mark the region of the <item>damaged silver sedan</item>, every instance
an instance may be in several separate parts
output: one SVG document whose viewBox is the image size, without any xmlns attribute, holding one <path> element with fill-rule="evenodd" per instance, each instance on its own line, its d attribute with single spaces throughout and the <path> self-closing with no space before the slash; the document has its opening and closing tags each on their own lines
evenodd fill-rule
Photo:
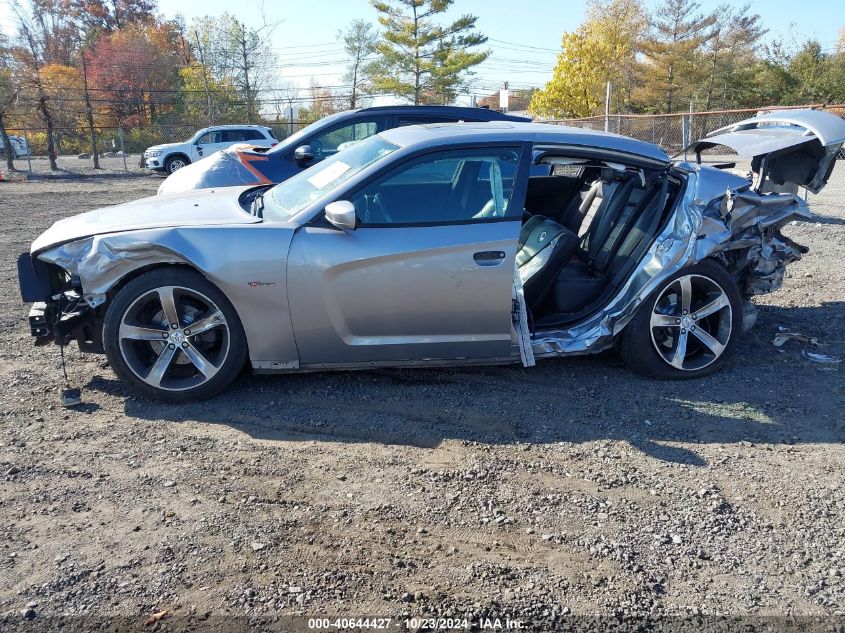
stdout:
<svg viewBox="0 0 845 633">
<path fill-rule="evenodd" d="M 818 192 L 827 181 L 845 137 L 845 122 L 832 115 L 809 110 L 766 114 L 718 131 L 691 149 L 697 153 L 722 145 L 751 160 L 750 178 L 696 162 L 674 162 L 654 145 L 615 135 L 558 126 L 527 123 L 444 124 L 393 129 L 367 139 L 274 187 L 234 187 L 149 198 L 61 220 L 38 238 L 18 262 L 22 299 L 31 303 L 30 328 L 38 343 L 76 341 L 83 351 L 106 354 L 114 371 L 132 390 L 171 402 L 207 397 L 226 387 L 247 363 L 257 372 L 508 363 L 536 364 L 536 359 L 597 352 L 615 345 L 632 370 L 660 378 L 693 378 L 715 370 L 736 346 L 741 333 L 754 322 L 749 297 L 779 288 L 787 265 L 805 251 L 778 231 L 788 221 L 811 216 L 797 188 Z"/>
</svg>

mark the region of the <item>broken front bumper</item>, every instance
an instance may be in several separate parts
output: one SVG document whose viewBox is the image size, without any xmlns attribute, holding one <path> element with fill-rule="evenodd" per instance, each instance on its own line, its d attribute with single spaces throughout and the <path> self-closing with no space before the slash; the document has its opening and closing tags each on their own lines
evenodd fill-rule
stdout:
<svg viewBox="0 0 845 633">
<path fill-rule="evenodd" d="M 103 353 L 102 334 L 102 324 L 95 311 L 85 302 L 79 289 L 73 288 L 55 291 L 59 284 L 56 268 L 34 258 L 29 253 L 25 253 L 18 258 L 19 285 L 22 301 L 32 303 L 28 316 L 31 334 L 35 339 L 35 345 L 43 345 L 53 342 L 64 345 L 75 339 L 83 352 Z"/>
</svg>

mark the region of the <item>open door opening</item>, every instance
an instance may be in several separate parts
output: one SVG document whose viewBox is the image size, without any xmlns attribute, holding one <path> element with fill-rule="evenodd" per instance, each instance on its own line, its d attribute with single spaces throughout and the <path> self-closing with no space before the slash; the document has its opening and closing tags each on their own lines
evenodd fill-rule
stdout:
<svg viewBox="0 0 845 633">
<path fill-rule="evenodd" d="M 550 329 L 580 320 L 601 309 L 625 281 L 649 248 L 665 221 L 682 186 L 682 182 L 665 168 L 649 168 L 592 158 L 580 158 L 547 154 L 539 160 L 547 173 L 529 178 L 525 207 L 525 218 L 520 235 L 516 263 L 533 331 Z"/>
</svg>

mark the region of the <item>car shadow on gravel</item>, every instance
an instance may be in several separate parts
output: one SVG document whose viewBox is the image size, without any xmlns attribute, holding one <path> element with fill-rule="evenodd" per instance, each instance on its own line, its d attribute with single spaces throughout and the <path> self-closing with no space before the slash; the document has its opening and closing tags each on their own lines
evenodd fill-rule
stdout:
<svg viewBox="0 0 845 633">
<path fill-rule="evenodd" d="M 606 440 L 624 441 L 659 461 L 698 466 L 708 463 L 694 445 L 827 443 L 845 443 L 845 421 L 840 414 L 845 402 L 840 373 L 835 367 L 817 365 L 801 356 L 802 346 L 792 342 L 779 351 L 770 344 L 778 325 L 840 323 L 845 313 L 845 301 L 810 308 L 761 306 L 759 326 L 743 339 L 738 350 L 722 370 L 701 379 L 682 381 L 657 381 L 631 374 L 614 354 L 545 361 L 528 370 L 517 366 L 473 368 L 388 370 L 260 376 L 245 374 L 228 391 L 209 401 L 172 406 L 129 397 L 123 405 L 127 416 L 153 421 L 223 424 L 259 440 L 274 442 L 302 441 L 380 444 L 432 448 L 449 439 L 491 444 L 530 444 L 579 443 Z M 100 376 L 93 379 L 87 388 L 126 397 L 127 391 L 118 381 Z"/>
<path fill-rule="evenodd" d="M 808 223 L 812 224 L 841 225 L 845 225 L 845 219 L 837 217 L 823 215 L 813 214 L 812 219 Z"/>
</svg>

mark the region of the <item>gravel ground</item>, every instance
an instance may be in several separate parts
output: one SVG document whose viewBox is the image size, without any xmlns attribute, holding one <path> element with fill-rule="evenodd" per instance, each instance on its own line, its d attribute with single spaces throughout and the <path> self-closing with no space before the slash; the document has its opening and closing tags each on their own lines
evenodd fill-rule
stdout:
<svg viewBox="0 0 845 633">
<path fill-rule="evenodd" d="M 378 371 L 242 378 L 222 396 L 196 405 L 170 406 L 132 398 L 100 357 L 68 352 L 70 382 L 83 387 L 84 405 L 68 411 L 57 406 L 61 377 L 58 348 L 33 348 L 17 290 L 14 257 L 53 221 L 70 214 L 155 193 L 161 177 L 120 173 L 123 164 L 95 176 L 78 160 L 62 178 L 35 175 L 29 182 L 0 183 L 0 203 L 6 218 L 0 265 L 0 288 L 8 300 L 0 304 L 0 477 L 0 622 L 43 621 L 51 616 L 125 616 L 135 624 L 162 610 L 191 629 L 232 630 L 232 616 L 381 614 L 510 615 L 538 630 L 555 628 L 569 614 L 597 614 L 618 620 L 635 615 L 830 616 L 845 613 L 844 383 L 839 368 L 803 358 L 804 345 L 791 341 L 778 351 L 770 343 L 779 325 L 819 339 L 818 352 L 845 359 L 845 209 L 841 202 L 845 172 L 816 202 L 817 218 L 784 231 L 812 251 L 789 269 L 783 290 L 758 300 L 759 321 L 724 370 L 702 380 L 660 383 L 631 375 L 614 355 L 543 362 L 535 368 Z"/>
</svg>

